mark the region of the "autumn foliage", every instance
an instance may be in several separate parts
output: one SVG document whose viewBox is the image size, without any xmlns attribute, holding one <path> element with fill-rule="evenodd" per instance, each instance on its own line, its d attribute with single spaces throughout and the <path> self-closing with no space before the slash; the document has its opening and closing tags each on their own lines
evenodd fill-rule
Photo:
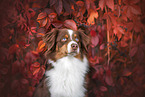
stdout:
<svg viewBox="0 0 145 97">
<path fill-rule="evenodd" d="M 0 20 L 0 75 L 0 97 L 32 97 L 35 88 L 43 76 L 47 67 L 47 62 L 44 57 L 44 52 L 46 51 L 45 44 L 42 40 L 43 35 L 53 28 L 70 28 L 76 30 L 80 28 L 89 30 L 91 41 L 89 48 L 88 54 L 90 65 L 89 77 L 87 80 L 89 81 L 88 86 L 88 90 L 87 95 L 90 97 L 144 97 L 145 95 L 144 90 L 145 92 L 145 37 L 145 0 L 0 0 L 0 13 L 1 11 Z"/>
</svg>

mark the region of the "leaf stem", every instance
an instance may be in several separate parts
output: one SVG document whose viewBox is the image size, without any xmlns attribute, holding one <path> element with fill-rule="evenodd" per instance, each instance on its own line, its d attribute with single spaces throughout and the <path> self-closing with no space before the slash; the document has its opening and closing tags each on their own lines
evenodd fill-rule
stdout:
<svg viewBox="0 0 145 97">
<path fill-rule="evenodd" d="M 108 25 L 109 27 L 108 18 L 107 21 L 107 43 L 108 41 L 107 48 L 108 60 L 107 64 L 108 62 L 108 66 L 110 62 L 110 48 L 109 50 L 110 37 L 109 38 L 110 34 L 109 29 Z M 105 11 L 107 14 L 108 10 L 107 12 L 107 7 L 105 5 Z"/>
</svg>

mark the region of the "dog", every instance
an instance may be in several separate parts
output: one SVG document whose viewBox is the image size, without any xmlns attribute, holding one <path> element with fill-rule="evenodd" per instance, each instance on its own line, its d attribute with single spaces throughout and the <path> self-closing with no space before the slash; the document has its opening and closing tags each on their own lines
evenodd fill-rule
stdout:
<svg viewBox="0 0 145 97">
<path fill-rule="evenodd" d="M 33 97 L 85 97 L 86 92 L 85 83 L 86 85 L 85 77 L 88 71 L 89 65 L 88 66 L 87 51 L 90 40 L 89 35 L 86 34 L 84 30 L 78 29 L 80 30 L 74 30 L 65 28 L 61 29 L 54 28 L 44 36 L 43 40 L 46 44 L 47 50 L 45 53 L 45 56 L 48 61 L 49 65 L 47 70 L 46 70 L 44 78 L 42 80 L 38 86 L 35 90 Z"/>
</svg>

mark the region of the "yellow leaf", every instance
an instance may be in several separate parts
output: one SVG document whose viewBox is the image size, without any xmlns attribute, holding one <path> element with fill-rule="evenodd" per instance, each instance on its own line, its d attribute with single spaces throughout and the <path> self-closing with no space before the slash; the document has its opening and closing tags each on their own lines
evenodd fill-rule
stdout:
<svg viewBox="0 0 145 97">
<path fill-rule="evenodd" d="M 43 43 L 40 47 L 39 49 L 42 49 L 45 45 L 45 43 Z"/>
<path fill-rule="evenodd" d="M 98 12 L 94 11 L 93 10 L 90 14 L 90 15 L 87 21 L 89 23 L 87 24 L 94 25 L 95 23 L 95 17 L 97 20 L 98 16 Z"/>
</svg>

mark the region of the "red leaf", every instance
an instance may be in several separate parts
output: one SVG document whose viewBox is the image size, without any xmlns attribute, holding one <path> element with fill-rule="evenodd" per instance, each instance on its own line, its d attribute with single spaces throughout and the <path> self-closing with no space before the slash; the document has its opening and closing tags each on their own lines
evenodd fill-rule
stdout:
<svg viewBox="0 0 145 97">
<path fill-rule="evenodd" d="M 45 8 L 44 11 L 45 12 L 48 14 L 54 13 L 54 10 L 53 10 L 49 8 Z"/>
<path fill-rule="evenodd" d="M 35 57 L 39 57 L 39 53 L 36 51 L 31 51 L 31 52 Z"/>
<path fill-rule="evenodd" d="M 50 27 L 51 23 L 50 19 L 48 17 L 47 25 L 46 23 L 45 29 L 48 29 Z"/>
<path fill-rule="evenodd" d="M 109 70 L 107 70 L 106 73 L 105 80 L 108 85 L 113 86 L 114 86 L 113 79 L 111 75 L 111 71 Z"/>
<path fill-rule="evenodd" d="M 122 14 L 121 18 L 127 22 L 127 16 L 124 14 Z"/>
<path fill-rule="evenodd" d="M 99 7 L 103 10 L 105 6 L 105 0 L 100 0 L 99 3 Z"/>
<path fill-rule="evenodd" d="M 34 54 L 33 54 L 32 50 L 31 52 L 27 52 L 24 59 L 26 63 L 27 64 L 31 64 L 34 60 L 35 62 L 38 56 L 37 54 L 37 56 Z"/>
<path fill-rule="evenodd" d="M 134 25 L 133 22 L 128 22 L 130 23 L 126 23 L 128 24 L 126 25 L 128 29 L 128 31 L 131 31 L 132 30 Z"/>
<path fill-rule="evenodd" d="M 40 63 L 38 62 L 36 62 L 30 65 L 34 68 L 39 68 L 40 67 Z"/>
<path fill-rule="evenodd" d="M 51 13 L 47 16 L 51 19 L 52 19 L 56 18 L 57 14 L 55 13 Z"/>
<path fill-rule="evenodd" d="M 126 16 L 130 19 L 132 19 L 132 14 L 130 8 L 127 7 L 129 6 L 125 6 L 124 9 L 125 13 L 126 11 Z"/>
<path fill-rule="evenodd" d="M 103 44 L 100 45 L 100 50 L 104 50 L 105 46 L 104 42 Z"/>
<path fill-rule="evenodd" d="M 36 63 L 31 64 L 30 69 L 32 72 L 34 76 L 36 74 L 39 73 L 40 69 L 40 63 L 38 62 L 34 62 Z"/>
<path fill-rule="evenodd" d="M 96 55 L 94 58 L 92 57 L 89 58 L 89 62 L 93 64 L 98 64 L 99 63 L 99 59 Z"/>
<path fill-rule="evenodd" d="M 100 89 L 101 91 L 106 92 L 108 90 L 105 86 L 101 86 Z"/>
<path fill-rule="evenodd" d="M 114 10 L 114 0 L 100 0 L 99 3 L 99 7 L 103 10 L 106 4 L 110 9 L 112 9 L 113 12 Z"/>
<path fill-rule="evenodd" d="M 137 53 L 138 49 L 138 47 L 135 47 L 131 49 L 130 54 L 129 52 L 130 57 L 132 57 Z"/>
<path fill-rule="evenodd" d="M 130 3 L 132 4 L 136 4 L 141 1 L 139 0 L 130 0 Z"/>
<path fill-rule="evenodd" d="M 90 7 L 90 0 L 85 0 L 85 4 L 87 9 L 91 8 Z"/>
<path fill-rule="evenodd" d="M 98 35 L 99 39 L 99 45 L 101 45 L 103 41 L 104 35 L 103 37 L 103 33 L 99 33 L 99 37 Z"/>
<path fill-rule="evenodd" d="M 93 30 L 91 30 L 90 33 L 92 37 L 95 37 L 97 32 Z"/>
<path fill-rule="evenodd" d="M 33 17 L 34 17 L 36 13 L 32 8 L 29 8 L 28 10 L 32 18 Z"/>
<path fill-rule="evenodd" d="M 45 72 L 45 66 L 44 65 L 42 66 L 41 67 L 42 76 Z"/>
<path fill-rule="evenodd" d="M 40 27 L 44 27 L 47 23 L 47 19 L 49 18 L 44 18 L 46 19 L 42 19 L 40 25 Z"/>
<path fill-rule="evenodd" d="M 122 74 L 122 76 L 129 76 L 133 73 L 131 72 L 127 69 L 125 69 Z"/>
<path fill-rule="evenodd" d="M 133 5 L 129 7 L 132 13 L 137 15 L 141 15 L 141 11 L 140 6 L 134 5 Z"/>
<path fill-rule="evenodd" d="M 62 4 L 62 0 L 58 0 L 55 5 L 55 9 L 58 15 L 60 15 L 62 11 L 63 5 Z"/>
<path fill-rule="evenodd" d="M 91 42 L 93 46 L 97 46 L 99 42 L 99 37 L 96 35 L 95 37 L 91 37 Z"/>
<path fill-rule="evenodd" d="M 37 20 L 39 19 L 42 19 L 46 17 L 47 16 L 46 12 L 42 12 L 38 15 Z"/>
<path fill-rule="evenodd" d="M 116 36 L 118 31 L 118 30 L 119 29 L 115 28 L 114 27 L 113 32 Z"/>
<path fill-rule="evenodd" d="M 114 10 L 114 0 L 106 0 L 106 5 L 111 9 L 112 9 L 113 12 Z"/>
<path fill-rule="evenodd" d="M 124 34 L 124 32 L 123 27 L 122 29 L 119 25 L 117 28 L 120 33 L 123 34 Z"/>
<path fill-rule="evenodd" d="M 40 68 L 37 68 L 37 70 L 36 68 L 34 72 L 33 70 L 33 75 L 37 74 L 40 70 Z"/>
<path fill-rule="evenodd" d="M 118 19 L 112 13 L 108 13 L 108 18 L 110 18 L 110 19 L 112 23 L 114 26 L 118 26 L 119 27 L 119 25 L 116 20 Z M 117 25 L 118 24 L 118 25 Z"/>
<path fill-rule="evenodd" d="M 34 33 L 38 33 L 36 31 L 36 27 L 31 27 L 31 31 Z"/>
<path fill-rule="evenodd" d="M 53 21 L 51 24 L 56 28 L 61 28 L 63 26 L 63 22 L 59 21 Z"/>
<path fill-rule="evenodd" d="M 51 6 L 52 6 L 58 1 L 56 0 L 51 0 L 49 1 L 50 5 Z"/>
<path fill-rule="evenodd" d="M 105 79 L 106 83 L 111 86 L 115 86 L 114 85 L 113 81 L 112 76 L 106 76 Z"/>
<path fill-rule="evenodd" d="M 70 4 L 67 0 L 63 0 L 63 6 L 66 12 L 67 14 L 68 12 L 68 14 L 72 12 L 71 7 L 71 2 Z M 65 15 L 64 14 L 64 16 L 65 16 Z"/>
<path fill-rule="evenodd" d="M 76 23 L 72 20 L 65 20 L 64 22 L 64 26 L 66 26 L 66 27 L 74 30 L 78 30 L 77 29 Z"/>
</svg>

